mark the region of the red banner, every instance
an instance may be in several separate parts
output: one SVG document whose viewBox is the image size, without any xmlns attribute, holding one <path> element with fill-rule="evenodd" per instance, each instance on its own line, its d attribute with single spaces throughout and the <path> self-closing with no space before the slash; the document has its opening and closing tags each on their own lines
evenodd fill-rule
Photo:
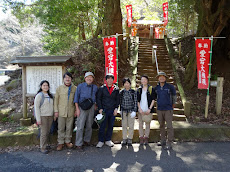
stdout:
<svg viewBox="0 0 230 172">
<path fill-rule="evenodd" d="M 156 27 L 155 30 L 155 38 L 158 39 L 159 39 L 159 28 Z"/>
<path fill-rule="evenodd" d="M 208 82 L 209 70 L 210 52 L 211 40 L 207 39 L 196 39 L 195 43 L 196 47 L 196 51 L 197 65 L 197 69 L 198 85 L 198 89 L 208 89 L 209 84 Z"/>
<path fill-rule="evenodd" d="M 126 5 L 127 15 L 127 19 L 128 27 L 131 27 L 132 23 L 132 5 Z"/>
<path fill-rule="evenodd" d="M 109 38 L 104 38 L 103 41 L 104 45 L 105 61 L 105 75 L 109 73 L 109 74 L 113 74 L 114 76 L 114 83 L 118 82 L 117 81 L 117 63 L 116 58 L 117 60 L 116 55 L 116 37 L 113 37 Z"/>
<path fill-rule="evenodd" d="M 163 11 L 169 10 L 168 9 L 168 2 L 164 2 L 166 3 L 163 3 L 162 7 L 163 5 Z"/>
<path fill-rule="evenodd" d="M 168 11 L 164 11 L 163 13 L 164 21 L 164 26 L 166 26 L 168 22 Z"/>
</svg>

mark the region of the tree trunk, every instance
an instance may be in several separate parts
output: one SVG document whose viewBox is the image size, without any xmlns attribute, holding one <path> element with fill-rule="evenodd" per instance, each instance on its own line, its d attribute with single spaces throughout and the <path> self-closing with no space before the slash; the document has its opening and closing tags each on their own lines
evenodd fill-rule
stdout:
<svg viewBox="0 0 230 172">
<path fill-rule="evenodd" d="M 120 5 L 120 0 L 104 0 L 104 15 L 102 27 L 102 34 L 105 34 L 102 36 L 116 35 L 116 33 L 121 34 L 123 33 L 122 28 L 122 17 Z M 127 63 L 126 62 L 126 53 L 123 53 L 123 49 L 122 47 L 123 41 L 123 37 L 122 35 L 118 37 L 119 56 L 119 61 L 123 64 Z"/>
<path fill-rule="evenodd" d="M 214 37 L 221 36 L 228 37 L 230 33 L 229 26 L 228 24 L 230 19 L 230 15 L 228 7 L 229 7 L 229 2 L 226 1 L 228 0 L 213 1 L 215 0 L 196 0 L 195 8 L 197 13 L 199 14 L 198 19 L 198 27 L 196 36 L 199 37 L 209 37 L 213 35 Z M 228 39 L 222 40 L 224 39 L 214 39 L 213 50 L 213 60 L 216 61 L 222 61 L 222 60 L 230 55 L 229 41 Z M 190 60 L 188 65 L 186 68 L 185 79 L 186 84 L 187 82 L 187 87 L 190 88 L 194 87 L 196 83 L 196 58 L 195 47 L 194 49 L 194 53 L 192 57 L 190 57 Z M 215 65 L 214 63 L 211 64 Z"/>
</svg>

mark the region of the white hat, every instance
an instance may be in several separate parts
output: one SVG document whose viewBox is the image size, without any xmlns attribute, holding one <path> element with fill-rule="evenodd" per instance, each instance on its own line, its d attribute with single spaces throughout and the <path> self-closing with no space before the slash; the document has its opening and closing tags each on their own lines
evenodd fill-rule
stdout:
<svg viewBox="0 0 230 172">
<path fill-rule="evenodd" d="M 165 76 L 167 79 L 168 77 L 165 72 L 159 72 L 157 76 L 155 77 L 158 78 L 160 76 Z"/>
<path fill-rule="evenodd" d="M 91 72 L 86 72 L 84 78 L 88 77 L 86 76 L 90 76 L 94 77 L 94 74 Z"/>
</svg>

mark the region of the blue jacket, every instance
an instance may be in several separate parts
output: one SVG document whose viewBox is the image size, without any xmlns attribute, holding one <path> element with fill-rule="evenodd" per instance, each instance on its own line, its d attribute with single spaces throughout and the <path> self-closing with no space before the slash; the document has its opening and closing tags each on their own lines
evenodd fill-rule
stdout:
<svg viewBox="0 0 230 172">
<path fill-rule="evenodd" d="M 97 86 L 93 84 L 91 85 L 87 85 L 87 83 L 85 82 L 80 84 L 79 84 L 76 90 L 74 98 L 74 103 L 80 103 L 86 99 L 90 98 L 93 98 L 92 99 L 95 104 L 96 100 L 96 92 L 98 91 L 98 87 Z M 91 96 L 91 90 L 92 92 L 92 97 Z"/>
<path fill-rule="evenodd" d="M 162 88 L 158 82 L 158 84 L 155 88 L 155 91 L 157 99 L 157 110 L 173 110 L 173 109 L 172 105 L 175 104 L 176 100 L 176 91 L 173 85 L 167 83 L 166 82 Z"/>
</svg>

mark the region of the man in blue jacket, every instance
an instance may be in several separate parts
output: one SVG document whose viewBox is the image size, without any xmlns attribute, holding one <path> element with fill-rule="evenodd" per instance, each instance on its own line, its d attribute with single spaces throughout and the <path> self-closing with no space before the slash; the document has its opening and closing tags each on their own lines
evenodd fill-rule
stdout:
<svg viewBox="0 0 230 172">
<path fill-rule="evenodd" d="M 101 123 L 98 136 L 99 137 L 99 141 L 96 147 L 99 148 L 101 148 L 104 144 L 104 140 L 106 145 L 111 147 L 115 145 L 114 144 L 111 140 L 112 135 L 113 131 L 113 127 L 115 119 L 116 114 L 117 116 L 117 111 L 119 104 L 119 89 L 114 83 L 113 85 L 114 77 L 112 74 L 107 74 L 105 78 L 106 80 L 106 84 L 105 84 L 99 88 L 98 93 L 97 91 L 96 101 L 99 111 L 99 112 L 101 115 L 103 111 L 105 114 L 105 118 L 103 122 Z M 106 125 L 108 125 L 106 133 L 105 132 Z"/>
<path fill-rule="evenodd" d="M 78 85 L 77 89 L 75 93 L 74 101 L 76 109 L 75 113 L 77 117 L 76 124 L 77 129 L 76 132 L 76 141 L 75 143 L 76 147 L 79 151 L 83 151 L 83 145 L 85 146 L 89 146 L 92 134 L 92 126 L 94 117 L 94 113 L 96 98 L 96 93 L 98 89 L 96 85 L 93 84 L 94 76 L 95 75 L 91 72 L 86 72 L 85 75 L 85 82 Z M 90 102 L 87 101 L 92 101 L 89 107 L 86 109 L 83 107 L 85 103 L 86 104 Z M 83 132 L 85 133 L 84 138 L 83 137 Z M 85 128 L 85 132 L 84 132 L 84 128 Z"/>
<path fill-rule="evenodd" d="M 158 119 L 160 126 L 160 133 L 161 143 L 158 145 L 160 145 L 165 149 L 172 149 L 172 144 L 174 136 L 173 125 L 172 127 L 173 113 L 173 109 L 175 105 L 176 99 L 176 91 L 173 85 L 166 83 L 166 80 L 167 76 L 165 72 L 159 72 L 157 76 L 159 82 L 157 86 L 155 87 L 155 91 L 157 99 L 157 111 Z M 165 122 L 166 122 L 168 137 L 168 144 L 166 147 L 166 137 L 165 126 Z"/>
</svg>

